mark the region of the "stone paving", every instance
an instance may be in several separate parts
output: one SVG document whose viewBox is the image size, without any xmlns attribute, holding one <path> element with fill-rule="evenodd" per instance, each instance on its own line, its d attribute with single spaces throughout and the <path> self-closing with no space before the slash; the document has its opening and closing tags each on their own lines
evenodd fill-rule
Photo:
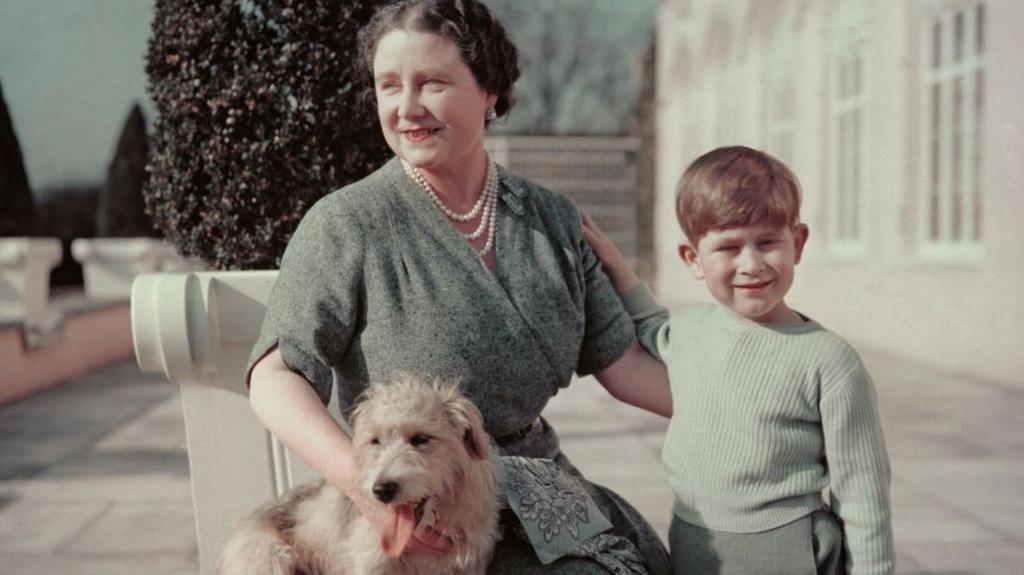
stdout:
<svg viewBox="0 0 1024 575">
<path fill-rule="evenodd" d="M 191 574 L 198 571 L 184 431 L 176 388 L 157 375 L 141 373 L 130 362 L 101 370 L 0 410 L 0 574 Z M 984 381 L 868 352 L 864 357 L 877 382 L 884 425 L 894 470 L 893 499 L 900 574 L 1024 574 L 1024 434 L 1020 423 L 1024 405 L 1024 388 Z M 582 380 L 554 399 L 546 413 L 562 437 L 564 450 L 590 478 L 613 488 L 638 507 L 664 536 L 668 526 L 670 496 L 658 458 L 665 420 L 615 403 L 593 380 Z"/>
</svg>

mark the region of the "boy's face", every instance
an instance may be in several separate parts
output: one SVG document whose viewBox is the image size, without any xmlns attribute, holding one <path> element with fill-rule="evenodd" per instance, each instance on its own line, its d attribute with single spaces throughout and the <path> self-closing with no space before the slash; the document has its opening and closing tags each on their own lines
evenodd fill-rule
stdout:
<svg viewBox="0 0 1024 575">
<path fill-rule="evenodd" d="M 808 226 L 801 224 L 794 227 L 778 227 L 759 225 L 711 230 L 701 237 L 696 248 L 685 242 L 680 245 L 680 254 L 696 278 L 704 280 L 715 299 L 735 312 L 749 319 L 764 323 L 788 323 L 801 321 L 798 315 L 786 306 L 784 298 L 790 288 L 808 236 Z"/>
</svg>

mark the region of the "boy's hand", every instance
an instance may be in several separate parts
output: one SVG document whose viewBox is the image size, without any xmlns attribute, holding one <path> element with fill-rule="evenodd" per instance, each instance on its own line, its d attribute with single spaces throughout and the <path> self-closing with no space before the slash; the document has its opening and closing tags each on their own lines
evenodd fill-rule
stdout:
<svg viewBox="0 0 1024 575">
<path fill-rule="evenodd" d="M 581 210 L 584 237 L 602 263 L 605 271 L 617 292 L 622 295 L 642 283 L 626 262 L 622 254 L 612 241 L 605 236 L 586 212 Z"/>
</svg>

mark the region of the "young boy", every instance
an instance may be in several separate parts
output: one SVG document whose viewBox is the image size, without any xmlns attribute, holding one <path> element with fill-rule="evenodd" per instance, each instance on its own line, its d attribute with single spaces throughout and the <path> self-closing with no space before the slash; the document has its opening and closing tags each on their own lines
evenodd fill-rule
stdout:
<svg viewBox="0 0 1024 575">
<path fill-rule="evenodd" d="M 669 545 L 675 573 L 795 574 L 802 573 L 891 574 L 894 564 L 888 489 L 890 472 L 870 378 L 853 347 L 814 321 L 788 307 L 784 300 L 808 236 L 808 227 L 799 220 L 800 194 L 798 180 L 784 164 L 767 154 L 742 146 L 715 149 L 689 165 L 677 188 L 677 216 L 686 237 L 678 251 L 695 278 L 704 281 L 717 303 L 690 305 L 671 318 L 629 268 L 615 246 L 585 216 L 585 233 L 635 322 L 642 345 L 667 366 L 673 409 L 662 456 L 675 497 Z M 830 506 L 824 506 L 822 494 L 828 487 Z"/>
</svg>

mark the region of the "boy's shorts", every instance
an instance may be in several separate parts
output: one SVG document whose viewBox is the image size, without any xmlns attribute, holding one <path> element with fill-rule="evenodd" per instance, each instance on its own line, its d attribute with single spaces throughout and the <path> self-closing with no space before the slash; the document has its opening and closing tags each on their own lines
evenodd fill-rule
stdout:
<svg viewBox="0 0 1024 575">
<path fill-rule="evenodd" d="M 719 531 L 686 523 L 677 517 L 673 517 L 669 534 L 669 543 L 673 572 L 679 575 L 688 574 L 745 575 L 755 574 L 764 575 L 776 574 L 783 575 L 837 575 L 845 573 L 842 528 L 831 512 L 820 510 L 795 521 L 768 531 L 752 533 L 736 533 Z"/>
</svg>

